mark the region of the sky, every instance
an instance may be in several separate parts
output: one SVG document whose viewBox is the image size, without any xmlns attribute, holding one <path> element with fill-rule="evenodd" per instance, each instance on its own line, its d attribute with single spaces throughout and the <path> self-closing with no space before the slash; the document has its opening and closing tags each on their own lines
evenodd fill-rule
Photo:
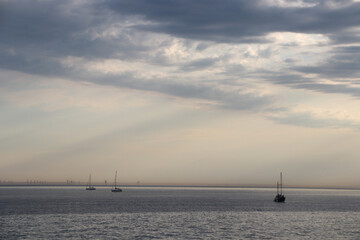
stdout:
<svg viewBox="0 0 360 240">
<path fill-rule="evenodd" d="M 188 0 L 181 1 L 167 0 L 148 1 L 144 0 L 102 0 L 98 1 L 70 0 L 59 1 L 43 0 L 1 0 L 0 8 L 0 181 L 15 181 L 37 180 L 45 181 L 87 181 L 90 173 L 94 182 L 112 181 L 117 169 L 119 184 L 174 184 L 207 185 L 274 186 L 282 170 L 285 186 L 322 187 L 360 187 L 360 2 L 347 0 Z"/>
</svg>

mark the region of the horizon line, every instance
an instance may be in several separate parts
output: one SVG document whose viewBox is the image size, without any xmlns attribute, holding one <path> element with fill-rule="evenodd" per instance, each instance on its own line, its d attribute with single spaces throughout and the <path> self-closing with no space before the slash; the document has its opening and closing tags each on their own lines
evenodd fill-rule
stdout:
<svg viewBox="0 0 360 240">
<path fill-rule="evenodd" d="M 122 184 L 119 186 L 126 187 L 170 187 L 179 188 L 183 187 L 192 188 L 257 188 L 276 189 L 276 186 L 268 185 L 251 185 L 229 184 L 150 184 L 152 183 L 146 184 L 131 184 Z M 31 184 L 24 182 L 13 182 L 5 183 L 1 182 L 0 187 L 83 187 L 88 185 L 87 183 L 83 183 L 77 184 L 78 183 L 69 184 L 61 182 L 32 183 Z M 340 190 L 360 190 L 360 187 L 350 186 L 315 186 L 293 185 L 289 185 L 283 188 L 288 189 L 307 189 Z M 101 184 L 92 184 L 93 186 L 102 187 L 110 187 L 114 184 Z"/>
</svg>

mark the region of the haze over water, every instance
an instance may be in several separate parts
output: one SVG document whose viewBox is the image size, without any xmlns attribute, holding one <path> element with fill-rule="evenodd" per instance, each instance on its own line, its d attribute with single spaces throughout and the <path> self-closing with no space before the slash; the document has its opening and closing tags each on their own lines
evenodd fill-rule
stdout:
<svg viewBox="0 0 360 240">
<path fill-rule="evenodd" d="M 272 201 L 276 191 L 275 189 L 208 188 L 184 188 L 142 187 L 125 188 L 123 193 L 112 193 L 109 188 L 99 188 L 95 191 L 87 191 L 82 187 L 25 187 L 9 188 L 1 187 L 0 192 L 0 211 L 2 230 L 0 234 L 0 238 L 9 239 L 56 239 L 81 238 L 92 239 L 96 238 L 105 239 L 113 238 L 119 239 L 242 239 L 356 239 L 360 234 L 359 226 L 360 222 L 360 190 L 286 190 L 286 203 L 276 203 Z"/>
<path fill-rule="evenodd" d="M 0 181 L 15 182 L 33 180 L 52 182 L 63 182 L 69 179 L 86 182 L 91 172 L 94 182 L 112 181 L 114 172 L 118 170 L 120 183 L 210 185 L 275 186 L 280 171 L 284 172 L 286 185 L 292 186 L 360 188 L 359 172 L 360 168 L 358 145 L 360 138 L 359 84 L 360 68 L 360 2 L 348 0 L 261 0 L 187 1 L 105 0 L 73 1 L 11 0 L 0 3 Z"/>
</svg>

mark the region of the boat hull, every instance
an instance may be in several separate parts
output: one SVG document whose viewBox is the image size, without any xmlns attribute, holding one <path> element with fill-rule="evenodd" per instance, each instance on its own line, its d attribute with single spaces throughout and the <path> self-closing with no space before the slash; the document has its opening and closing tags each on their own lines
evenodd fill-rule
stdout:
<svg viewBox="0 0 360 240">
<path fill-rule="evenodd" d="M 86 190 L 96 190 L 96 188 L 94 187 L 87 187 Z"/>
<path fill-rule="evenodd" d="M 274 197 L 274 202 L 285 202 L 285 196 L 280 194 L 279 194 L 277 195 L 276 195 L 275 199 Z"/>
<path fill-rule="evenodd" d="M 112 192 L 122 192 L 122 189 L 118 188 L 114 189 L 111 189 Z"/>
</svg>

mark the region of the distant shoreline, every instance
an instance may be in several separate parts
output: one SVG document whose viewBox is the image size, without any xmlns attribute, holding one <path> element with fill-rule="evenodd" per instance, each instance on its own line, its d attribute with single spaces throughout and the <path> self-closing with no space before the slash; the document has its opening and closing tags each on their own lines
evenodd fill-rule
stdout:
<svg viewBox="0 0 360 240">
<path fill-rule="evenodd" d="M 235 188 L 244 189 L 272 189 L 277 188 L 272 186 L 238 186 L 216 185 L 139 185 L 135 184 L 133 185 L 121 185 L 121 187 L 135 187 L 147 188 L 145 187 L 154 188 L 158 187 L 161 188 L 232 188 L 237 189 Z M 52 184 L 0 184 L 0 187 L 7 187 L 5 188 L 12 187 L 86 187 L 86 184 L 71 184 L 73 185 L 67 184 Z M 292 187 L 285 187 L 285 189 L 307 189 L 312 190 L 310 189 L 317 190 L 315 189 L 322 190 L 360 190 L 360 188 L 352 187 L 307 187 L 299 186 L 301 187 L 296 187 L 290 186 Z M 112 185 L 96 184 L 95 187 L 112 187 Z"/>
</svg>

